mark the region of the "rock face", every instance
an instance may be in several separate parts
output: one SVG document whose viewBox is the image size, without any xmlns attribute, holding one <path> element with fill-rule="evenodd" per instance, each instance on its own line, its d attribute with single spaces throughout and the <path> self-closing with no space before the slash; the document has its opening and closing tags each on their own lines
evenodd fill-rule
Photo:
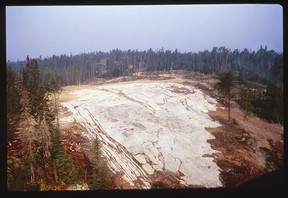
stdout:
<svg viewBox="0 0 288 198">
<path fill-rule="evenodd" d="M 85 130 L 82 131 L 81 135 L 91 140 L 91 145 L 96 135 L 102 143 L 102 152 L 106 159 L 111 170 L 115 173 L 121 173 L 123 179 L 127 181 L 133 188 L 147 189 L 151 187 L 152 180 L 151 176 L 157 172 L 171 172 L 176 174 L 181 185 L 188 186 L 218 187 L 222 185 L 219 179 L 219 167 L 213 162 L 213 158 L 208 156 L 218 151 L 213 150 L 207 142 L 208 139 L 214 139 L 213 135 L 206 131 L 206 127 L 212 128 L 220 126 L 219 122 L 214 121 L 209 117 L 208 111 L 216 111 L 216 100 L 205 95 L 199 90 L 182 84 L 161 82 L 153 83 L 132 83 L 121 83 L 87 87 L 81 89 L 70 91 L 75 97 L 68 101 L 60 103 L 69 110 L 71 114 L 61 118 L 60 123 L 67 123 L 75 121 L 82 125 Z"/>
</svg>

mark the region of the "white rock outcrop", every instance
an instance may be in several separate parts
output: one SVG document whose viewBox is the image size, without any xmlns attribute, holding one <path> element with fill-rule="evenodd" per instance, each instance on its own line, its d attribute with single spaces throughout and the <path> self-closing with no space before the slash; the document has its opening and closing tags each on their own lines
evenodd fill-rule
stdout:
<svg viewBox="0 0 288 198">
<path fill-rule="evenodd" d="M 67 107 L 72 114 L 69 118 L 61 118 L 63 123 L 71 120 L 75 120 L 87 129 L 82 132 L 82 136 L 87 136 L 92 141 L 97 135 L 102 142 L 103 153 L 108 159 L 110 169 L 115 172 L 124 172 L 123 178 L 133 186 L 136 180 L 142 182 L 141 188 L 150 188 L 150 180 L 149 176 L 155 171 L 169 170 L 176 173 L 179 171 L 182 173 L 180 182 L 184 185 L 199 185 L 207 187 L 218 187 L 222 185 L 219 179 L 219 168 L 211 157 L 203 157 L 203 155 L 218 152 L 213 150 L 207 140 L 215 137 L 205 130 L 205 127 L 217 127 L 221 125 L 209 117 L 208 111 L 216 111 L 216 100 L 204 94 L 199 90 L 191 87 L 180 84 L 163 82 L 155 83 L 136 83 L 128 84 L 120 83 L 97 86 L 73 91 L 72 93 L 76 96 L 74 100 L 62 103 L 63 106 Z M 176 92 L 175 89 L 184 89 L 189 91 L 186 93 Z"/>
</svg>

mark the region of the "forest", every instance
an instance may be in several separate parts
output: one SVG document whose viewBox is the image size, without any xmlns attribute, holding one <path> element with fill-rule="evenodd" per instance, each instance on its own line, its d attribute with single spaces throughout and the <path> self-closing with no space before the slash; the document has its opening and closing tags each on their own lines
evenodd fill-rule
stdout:
<svg viewBox="0 0 288 198">
<path fill-rule="evenodd" d="M 222 46 L 223 47 L 215 47 L 210 51 L 208 50 L 196 52 L 186 52 L 182 53 L 177 50 L 173 51 L 161 49 L 154 51 L 151 49 L 143 51 L 133 50 L 122 51 L 118 49 L 114 49 L 109 52 L 103 52 L 101 51 L 89 53 L 84 53 L 76 55 L 62 55 L 43 58 L 40 56 L 37 60 L 39 64 L 41 81 L 45 86 L 52 78 L 56 79 L 61 86 L 65 86 L 69 85 L 78 84 L 98 78 L 108 78 L 122 76 L 128 76 L 140 71 L 144 72 L 182 70 L 201 72 L 206 74 L 213 73 L 219 73 L 227 71 L 239 72 L 239 77 L 243 80 L 250 80 L 265 83 L 271 82 L 278 87 L 281 87 L 283 83 L 283 54 L 275 52 L 274 50 L 267 50 L 267 46 L 263 47 L 261 45 L 259 50 L 255 52 L 247 49 L 241 51 L 237 49 L 231 50 Z M 8 65 L 15 69 L 19 74 L 25 67 L 27 61 L 20 61 L 12 62 L 8 61 Z"/>
<path fill-rule="evenodd" d="M 76 85 L 103 78 L 108 79 L 118 77 L 131 76 L 140 72 L 150 73 L 159 72 L 170 72 L 180 70 L 218 75 L 220 79 L 225 72 L 231 72 L 241 87 L 240 97 L 235 93 L 231 98 L 239 98 L 239 104 L 247 112 L 247 116 L 252 113 L 269 122 L 283 123 L 283 54 L 273 51 L 261 46 L 257 52 L 246 49 L 242 50 L 235 49 L 233 50 L 223 47 L 214 47 L 211 51 L 207 50 L 196 52 L 179 52 L 177 49 L 173 51 L 161 49 L 155 51 L 151 49 L 143 51 L 114 49 L 109 52 L 100 51 L 75 55 L 55 55 L 51 57 L 32 59 L 27 56 L 26 61 L 8 61 L 6 69 L 7 113 L 7 184 L 8 190 L 59 190 L 80 180 L 87 180 L 90 189 L 111 189 L 113 185 L 109 179 L 107 167 L 102 161 L 99 143 L 95 140 L 95 155 L 92 161 L 88 159 L 86 164 L 79 164 L 68 155 L 62 140 L 58 120 L 57 98 L 61 92 L 61 86 Z M 21 134 L 21 141 L 17 138 L 17 134 Z M 253 85 L 261 85 L 261 89 Z"/>
</svg>

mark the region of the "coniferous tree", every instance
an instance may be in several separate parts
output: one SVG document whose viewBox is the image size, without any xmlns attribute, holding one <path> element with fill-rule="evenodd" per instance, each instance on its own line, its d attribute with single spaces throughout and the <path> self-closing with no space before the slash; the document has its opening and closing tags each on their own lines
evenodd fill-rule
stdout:
<svg viewBox="0 0 288 198">
<path fill-rule="evenodd" d="M 267 86 L 266 97 L 266 101 L 267 105 L 266 107 L 268 115 L 271 121 L 275 122 L 282 123 L 284 122 L 284 118 L 283 103 L 284 102 L 283 97 L 284 99 L 283 93 L 283 89 L 276 86 L 272 84 L 270 84 Z"/>
<path fill-rule="evenodd" d="M 63 182 L 66 184 L 72 184 L 75 180 L 75 168 L 73 162 L 73 160 L 68 156 L 60 134 L 60 129 L 56 128 L 55 127 L 53 135 L 52 156 L 54 168 L 55 180 L 58 182 Z"/>
<path fill-rule="evenodd" d="M 274 60 L 274 64 L 271 69 L 271 75 L 272 81 L 277 87 L 282 88 L 283 88 L 283 76 L 284 78 L 283 71 L 283 54 L 279 55 L 277 55 Z"/>
<path fill-rule="evenodd" d="M 6 79 L 6 85 L 7 103 L 7 114 L 13 113 L 19 109 L 20 107 L 20 96 L 17 88 L 16 81 L 16 73 L 12 68 L 11 66 L 8 66 L 6 72 L 7 72 Z"/>
<path fill-rule="evenodd" d="M 20 158 L 16 156 L 8 155 L 7 158 L 7 185 L 8 191 L 23 191 L 24 189 L 24 177 L 22 169 L 23 169 L 23 165 Z"/>
<path fill-rule="evenodd" d="M 22 134 L 22 138 L 21 138 L 24 143 L 26 148 L 23 160 L 25 166 L 23 167 L 30 176 L 30 186 L 36 186 L 47 182 L 47 171 L 46 166 L 49 166 L 49 164 L 51 153 L 51 131 L 53 116 L 50 111 L 47 104 L 47 100 L 45 97 L 45 91 L 41 83 L 38 62 L 34 59 L 30 61 L 28 57 L 26 67 L 23 72 L 23 84 L 27 91 L 28 98 L 21 102 L 24 104 L 22 114 L 23 126 L 26 130 Z M 24 96 L 27 93 L 23 92 Z"/>
<path fill-rule="evenodd" d="M 96 136 L 93 147 L 94 154 L 92 162 L 92 174 L 88 183 L 89 188 L 90 190 L 103 189 L 109 189 L 111 185 L 111 179 L 110 179 L 107 165 L 101 156 L 101 147 L 100 142 Z"/>
<path fill-rule="evenodd" d="M 7 85 L 6 83 L 7 109 L 7 139 L 9 140 L 14 138 L 15 136 L 14 131 L 17 124 L 20 118 L 19 117 L 17 114 L 17 111 L 19 111 L 21 107 L 20 102 L 20 96 L 19 91 L 17 87 L 16 80 L 17 76 L 15 71 L 13 70 L 11 66 L 8 66 L 6 71 L 7 75 L 6 74 L 6 79 Z"/>
<path fill-rule="evenodd" d="M 30 60 L 28 56 L 27 58 L 27 62 L 26 67 L 23 72 L 23 80 L 24 84 L 28 91 L 29 98 L 29 102 L 28 109 L 29 107 L 29 112 L 36 120 L 40 115 L 40 119 L 42 119 L 45 108 L 47 108 L 45 98 L 45 90 L 41 84 L 39 66 L 37 60 L 35 59 Z"/>
<path fill-rule="evenodd" d="M 228 119 L 230 122 L 230 104 L 232 96 L 232 90 L 234 86 L 234 76 L 232 72 L 228 71 L 221 74 L 219 78 L 220 81 L 219 82 L 215 84 L 216 89 L 227 98 L 228 112 Z"/>
<path fill-rule="evenodd" d="M 54 107 L 53 111 L 55 118 L 56 116 L 57 122 L 57 128 L 59 128 L 59 124 L 58 109 L 58 105 L 57 100 L 58 102 L 59 95 L 61 92 L 62 91 L 61 88 L 60 84 L 59 84 L 53 77 L 46 88 L 47 91 L 51 93 L 52 93 L 53 97 L 53 101 Z"/>
</svg>

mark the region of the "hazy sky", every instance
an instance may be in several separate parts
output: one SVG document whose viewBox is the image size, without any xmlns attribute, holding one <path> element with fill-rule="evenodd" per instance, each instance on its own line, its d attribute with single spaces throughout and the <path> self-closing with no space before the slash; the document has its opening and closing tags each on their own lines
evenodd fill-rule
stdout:
<svg viewBox="0 0 288 198">
<path fill-rule="evenodd" d="M 158 5 L 114 6 L 6 6 L 6 36 L 7 60 L 25 60 L 27 55 L 32 58 L 38 58 L 41 54 L 42 58 L 54 55 L 66 54 L 70 55 L 85 52 L 103 51 L 107 52 L 117 48 L 123 50 L 131 49 L 146 50 L 151 48 L 155 50 L 162 48 L 173 51 L 177 49 L 181 52 L 197 52 L 201 50 L 210 50 L 214 47 L 224 46 L 232 50 L 236 48 L 240 50 L 245 49 L 258 50 L 262 45 L 279 52 L 283 52 L 283 10 L 280 5 L 248 4 L 230 5 Z"/>
</svg>

